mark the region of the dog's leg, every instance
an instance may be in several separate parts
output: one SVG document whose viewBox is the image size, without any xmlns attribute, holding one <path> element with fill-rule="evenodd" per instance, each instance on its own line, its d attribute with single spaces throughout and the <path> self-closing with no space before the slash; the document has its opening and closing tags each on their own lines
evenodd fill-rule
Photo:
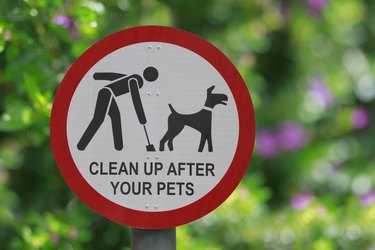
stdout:
<svg viewBox="0 0 375 250">
<path fill-rule="evenodd" d="M 212 139 L 211 131 L 209 131 L 207 135 L 208 150 L 209 152 L 213 152 L 213 148 Z"/>
<path fill-rule="evenodd" d="M 173 151 L 173 139 L 181 132 L 183 127 L 180 129 L 179 130 L 177 134 L 176 131 L 174 131 L 168 130 L 161 140 L 160 141 L 159 147 L 159 151 L 164 151 L 164 144 L 167 142 L 169 150 L 172 151 Z"/>
<path fill-rule="evenodd" d="M 172 126 L 171 126 L 173 118 L 173 113 L 171 113 L 168 118 L 168 128 L 165 134 L 160 141 L 159 146 L 159 151 L 164 151 L 164 147 L 165 143 L 169 140 L 170 136 L 170 130 Z"/>
<path fill-rule="evenodd" d="M 170 136 L 170 132 L 172 125 L 171 126 L 173 118 L 173 113 L 171 113 L 168 117 L 168 128 L 166 132 L 160 141 L 159 146 L 159 151 L 164 151 L 164 147 L 165 143 L 169 140 Z"/>
<path fill-rule="evenodd" d="M 175 122 L 174 127 L 169 127 L 168 134 L 168 146 L 170 151 L 173 151 L 173 141 L 176 136 L 182 131 L 185 125 L 181 123 L 180 124 L 176 123 Z"/>
<path fill-rule="evenodd" d="M 162 151 L 164 150 L 164 145 L 168 140 L 168 147 L 170 151 L 173 151 L 173 140 L 183 129 L 185 125 L 186 124 L 182 122 L 180 116 L 176 113 L 171 113 L 169 117 L 168 118 L 168 129 L 166 133 L 160 141 L 159 150 Z"/>
<path fill-rule="evenodd" d="M 171 151 L 175 150 L 173 148 L 173 139 L 175 138 L 172 138 L 168 140 L 168 147 L 170 151 Z"/>
<path fill-rule="evenodd" d="M 168 139 L 168 130 L 160 141 L 159 147 L 159 151 L 164 151 L 164 147 L 165 143 Z"/>
<path fill-rule="evenodd" d="M 201 133 L 201 137 L 199 146 L 198 151 L 198 152 L 202 152 L 204 148 L 205 143 L 207 139 L 206 135 L 203 133 Z"/>
</svg>

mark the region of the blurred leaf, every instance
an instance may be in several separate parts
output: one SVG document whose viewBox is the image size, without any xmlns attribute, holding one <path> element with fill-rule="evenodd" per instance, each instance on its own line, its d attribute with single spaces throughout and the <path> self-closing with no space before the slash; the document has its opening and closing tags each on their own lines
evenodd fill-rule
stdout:
<svg viewBox="0 0 375 250">
<path fill-rule="evenodd" d="M 17 98 L 8 96 L 5 101 L 5 112 L 1 115 L 0 122 L 0 131 L 19 131 L 24 129 L 30 126 L 34 121 L 34 116 L 33 118 L 34 113 L 32 108 L 28 104 L 22 100 Z"/>
</svg>

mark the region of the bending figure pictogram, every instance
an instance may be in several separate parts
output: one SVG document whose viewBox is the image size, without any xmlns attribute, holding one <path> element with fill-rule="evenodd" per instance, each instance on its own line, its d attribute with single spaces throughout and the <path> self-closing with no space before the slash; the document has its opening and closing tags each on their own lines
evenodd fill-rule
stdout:
<svg viewBox="0 0 375 250">
<path fill-rule="evenodd" d="M 130 93 L 133 104 L 139 121 L 144 127 L 148 144 L 146 147 L 147 151 L 155 151 L 154 146 L 150 143 L 145 125 L 147 122 L 145 114 L 139 92 L 139 89 L 142 88 L 144 82 L 143 79 L 149 82 L 153 82 L 157 79 L 159 74 L 156 68 L 152 67 L 147 67 L 143 72 L 143 78 L 139 75 L 135 74 L 128 76 L 123 74 L 107 72 L 99 72 L 94 74 L 93 78 L 96 80 L 109 80 L 113 82 L 103 87 L 98 93 L 97 99 L 93 116 L 85 131 L 77 144 L 77 148 L 82 151 L 85 150 L 88 145 L 104 121 L 107 113 L 111 120 L 113 136 L 114 146 L 117 151 L 123 149 L 123 141 L 120 111 L 116 101 L 116 97 L 129 93 Z"/>
</svg>

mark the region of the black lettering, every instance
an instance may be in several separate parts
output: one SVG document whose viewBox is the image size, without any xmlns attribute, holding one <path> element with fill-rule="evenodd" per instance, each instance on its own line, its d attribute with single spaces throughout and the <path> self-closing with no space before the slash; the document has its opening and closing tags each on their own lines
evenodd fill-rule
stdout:
<svg viewBox="0 0 375 250">
<path fill-rule="evenodd" d="M 111 181 L 112 182 L 110 182 L 113 188 L 113 194 L 116 195 L 116 191 L 119 184 L 119 182 L 116 182 L 116 185 L 115 183 Z"/>
<path fill-rule="evenodd" d="M 185 164 L 189 166 L 189 176 L 192 176 L 193 174 L 193 165 L 196 165 L 193 163 L 187 163 Z"/>
<path fill-rule="evenodd" d="M 186 195 L 192 196 L 194 193 L 194 187 L 193 183 L 189 182 L 187 184 L 186 182 L 186 186 L 185 184 L 187 190 L 186 193 Z"/>
<path fill-rule="evenodd" d="M 177 182 L 176 184 L 178 187 L 178 195 L 182 196 L 180 195 L 182 195 L 182 187 L 184 184 L 184 182 Z"/>
<path fill-rule="evenodd" d="M 132 182 L 132 193 L 136 195 L 139 195 L 141 192 L 141 182 Z"/>
<path fill-rule="evenodd" d="M 121 187 L 120 186 L 121 193 L 125 195 L 130 193 L 131 189 L 131 187 L 129 183 L 127 182 L 122 182 Z"/>
<path fill-rule="evenodd" d="M 149 195 L 152 195 L 150 188 L 151 190 L 151 183 L 149 182 L 143 182 L 143 195 L 145 195 L 146 191 L 147 191 Z"/>
<path fill-rule="evenodd" d="M 204 163 L 196 163 L 196 176 L 204 176 Z"/>
<path fill-rule="evenodd" d="M 185 167 L 182 167 L 186 164 L 184 163 L 179 162 L 178 165 L 178 175 L 180 176 L 182 171 L 186 170 L 185 169 Z"/>
<path fill-rule="evenodd" d="M 100 162 L 100 175 L 108 175 L 108 172 L 105 172 L 103 168 L 105 168 L 103 166 L 103 162 Z"/>
<path fill-rule="evenodd" d="M 138 162 L 135 163 L 135 166 L 131 161 L 130 164 L 130 175 L 134 175 L 132 174 L 138 175 Z"/>
<path fill-rule="evenodd" d="M 209 172 L 211 175 L 211 176 L 215 176 L 214 172 L 213 171 L 215 166 L 213 166 L 215 165 L 211 163 L 207 163 L 206 166 L 206 175 L 207 177 Z"/>
<path fill-rule="evenodd" d="M 150 161 L 149 168 L 146 166 L 148 166 L 147 162 L 144 162 L 144 171 L 145 175 L 151 175 L 153 171 L 153 163 L 151 162 Z"/>
<path fill-rule="evenodd" d="M 173 163 L 174 162 L 170 163 L 170 164 L 167 174 L 168 175 L 172 174 L 177 175 L 177 172 L 175 167 Z"/>
<path fill-rule="evenodd" d="M 167 195 L 175 195 L 174 189 L 175 191 L 175 185 L 174 187 L 175 183 L 173 182 L 168 182 L 167 185 Z"/>
<path fill-rule="evenodd" d="M 117 169 L 117 162 L 109 162 L 109 175 L 117 175 L 116 171 Z"/>
<path fill-rule="evenodd" d="M 125 175 L 128 175 L 128 171 L 127 170 L 126 165 L 123 161 L 120 166 L 120 168 L 118 174 L 118 175 L 122 175 L 120 174 L 125 173 Z"/>
<path fill-rule="evenodd" d="M 163 169 L 163 166 L 161 162 L 155 162 L 155 175 L 156 175 L 159 173 L 157 172 Z"/>
<path fill-rule="evenodd" d="M 97 162 L 91 162 L 89 168 L 90 173 L 93 175 L 97 175 L 99 171 L 96 169 L 96 171 L 93 170 L 93 166 L 96 166 L 97 168 L 98 164 Z"/>
<path fill-rule="evenodd" d="M 160 195 L 160 192 L 166 188 L 166 184 L 162 182 L 158 182 L 157 185 L 157 194 Z"/>
</svg>

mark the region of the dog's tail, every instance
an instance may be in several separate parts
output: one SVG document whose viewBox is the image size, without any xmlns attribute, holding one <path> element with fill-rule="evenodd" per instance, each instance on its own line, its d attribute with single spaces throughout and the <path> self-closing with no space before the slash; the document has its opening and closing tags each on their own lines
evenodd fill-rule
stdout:
<svg viewBox="0 0 375 250">
<path fill-rule="evenodd" d="M 172 113 L 177 113 L 175 109 L 173 108 L 171 104 L 168 104 L 169 107 Z"/>
</svg>

